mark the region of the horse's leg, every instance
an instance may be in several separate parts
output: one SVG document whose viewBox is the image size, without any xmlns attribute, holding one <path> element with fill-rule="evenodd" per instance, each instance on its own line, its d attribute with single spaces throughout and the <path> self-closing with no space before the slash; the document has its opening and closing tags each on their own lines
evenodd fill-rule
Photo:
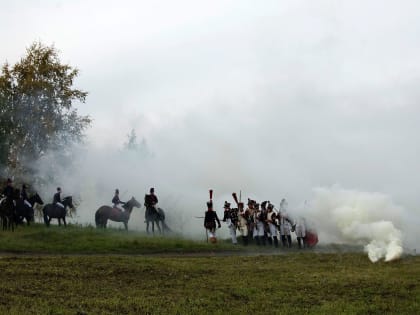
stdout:
<svg viewBox="0 0 420 315">
<path fill-rule="evenodd" d="M 61 219 L 60 218 L 56 218 L 58 219 L 58 225 L 61 226 Z"/>
<path fill-rule="evenodd" d="M 146 231 L 148 235 L 149 233 L 149 222 L 150 221 L 146 220 L 147 226 L 146 227 Z"/>
<path fill-rule="evenodd" d="M 152 233 L 154 236 L 154 222 L 156 221 L 152 220 Z"/>
<path fill-rule="evenodd" d="M 159 232 L 159 234 L 162 234 L 162 229 L 161 231 L 160 225 L 158 220 L 156 220 L 156 224 L 158 228 Z"/>
<path fill-rule="evenodd" d="M 66 227 L 66 219 L 67 218 L 63 217 L 64 227 Z"/>
<path fill-rule="evenodd" d="M 124 222 L 125 230 L 129 231 L 128 230 L 128 222 L 124 221 L 123 224 Z"/>
</svg>

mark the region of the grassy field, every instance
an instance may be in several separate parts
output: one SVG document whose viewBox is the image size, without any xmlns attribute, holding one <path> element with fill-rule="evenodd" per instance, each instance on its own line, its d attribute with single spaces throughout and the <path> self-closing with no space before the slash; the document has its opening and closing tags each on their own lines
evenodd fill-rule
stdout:
<svg viewBox="0 0 420 315">
<path fill-rule="evenodd" d="M 27 229 L 20 229 L 16 234 L 0 232 L 0 271 L 0 314 L 266 314 L 420 314 L 420 256 L 407 256 L 400 260 L 389 263 L 380 262 L 373 265 L 364 253 L 324 253 L 291 251 L 278 255 L 251 255 L 253 247 L 243 253 L 239 248 L 236 253 L 228 243 L 215 245 L 174 238 L 150 238 L 141 234 L 114 230 L 102 231 L 88 228 L 70 227 L 66 230 L 56 227 L 46 230 L 41 225 Z M 170 252 L 165 256 L 142 256 L 142 254 Z M 218 254 L 228 249 L 228 255 Z"/>
<path fill-rule="evenodd" d="M 82 227 L 73 225 L 69 225 L 65 228 L 56 226 L 46 227 L 42 224 L 33 224 L 35 225 L 20 227 L 14 232 L 9 231 L 5 232 L 0 232 L 0 251 L 16 253 L 63 254 L 136 254 L 171 253 L 198 252 L 228 250 L 240 250 L 240 248 L 235 248 L 227 242 L 221 242 L 210 247 L 204 242 L 193 241 L 178 236 L 164 237 L 155 236 L 155 237 L 148 236 L 146 233 L 113 229 L 98 229 L 94 227 Z"/>
<path fill-rule="evenodd" d="M 8 256 L 0 259 L 1 280 L 0 285 L 0 314 L 228 314 L 420 314 L 419 287 L 420 257 L 408 257 L 397 262 L 372 264 L 363 254 L 312 254 L 273 256 L 252 256 L 163 257 L 117 256 Z"/>
</svg>

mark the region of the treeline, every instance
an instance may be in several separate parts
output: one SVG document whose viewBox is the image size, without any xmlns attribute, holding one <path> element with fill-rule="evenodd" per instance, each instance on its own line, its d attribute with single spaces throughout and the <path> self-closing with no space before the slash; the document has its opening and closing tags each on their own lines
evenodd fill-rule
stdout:
<svg viewBox="0 0 420 315">
<path fill-rule="evenodd" d="M 91 120 L 89 116 L 79 115 L 74 105 L 78 103 L 85 103 L 87 92 L 73 87 L 74 81 L 79 74 L 79 70 L 61 62 L 57 49 L 53 46 L 47 46 L 39 42 L 35 42 L 26 50 L 26 54 L 16 64 L 11 65 L 6 61 L 1 69 L 0 78 L 0 177 L 13 177 L 20 181 L 34 181 L 36 177 L 36 171 L 31 165 L 50 150 L 60 150 L 65 154 L 66 149 L 70 144 L 81 140 L 85 129 L 89 127 Z"/>
</svg>

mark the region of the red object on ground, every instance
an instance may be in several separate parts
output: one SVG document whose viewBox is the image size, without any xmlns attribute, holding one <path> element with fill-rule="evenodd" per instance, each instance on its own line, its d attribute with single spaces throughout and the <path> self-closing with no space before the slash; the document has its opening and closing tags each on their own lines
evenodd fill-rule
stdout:
<svg viewBox="0 0 420 315">
<path fill-rule="evenodd" d="M 315 246 L 318 242 L 318 236 L 316 232 L 312 230 L 310 231 L 306 231 L 306 242 L 307 246 L 311 247 Z"/>
</svg>

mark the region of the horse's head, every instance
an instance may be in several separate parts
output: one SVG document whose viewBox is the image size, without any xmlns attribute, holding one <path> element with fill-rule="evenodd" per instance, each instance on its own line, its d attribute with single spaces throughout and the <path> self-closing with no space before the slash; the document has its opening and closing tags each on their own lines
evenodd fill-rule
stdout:
<svg viewBox="0 0 420 315">
<path fill-rule="evenodd" d="M 62 203 L 64 204 L 62 205 L 68 206 L 73 209 L 74 209 L 74 206 L 72 202 L 72 196 L 68 196 L 64 198 Z"/>
<path fill-rule="evenodd" d="M 35 193 L 35 195 L 33 195 L 33 198 L 34 202 L 39 204 L 42 205 L 44 204 L 42 199 L 41 198 L 38 193 Z"/>
<path fill-rule="evenodd" d="M 124 206 L 124 208 L 128 209 L 134 207 L 140 208 L 141 206 L 141 205 L 133 196 Z"/>
</svg>

